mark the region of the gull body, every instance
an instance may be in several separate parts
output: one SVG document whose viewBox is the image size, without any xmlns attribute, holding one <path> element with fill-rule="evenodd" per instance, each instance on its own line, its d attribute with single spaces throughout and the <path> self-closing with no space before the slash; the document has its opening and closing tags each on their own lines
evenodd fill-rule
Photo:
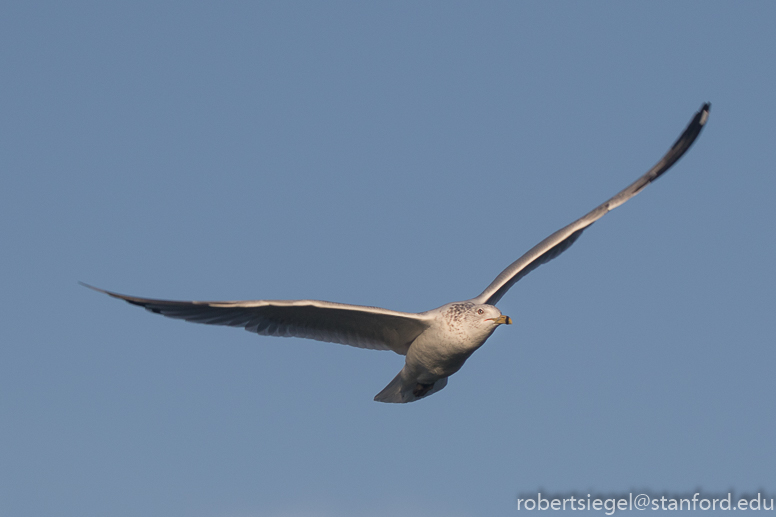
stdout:
<svg viewBox="0 0 776 517">
<path fill-rule="evenodd" d="M 360 306 L 314 300 L 265 300 L 222 302 L 174 301 L 130 296 L 83 285 L 165 316 L 200 323 L 241 327 L 261 335 L 284 337 L 298 337 L 345 344 L 366 349 L 391 350 L 405 357 L 405 365 L 392 381 L 375 397 L 375 401 L 397 403 L 411 402 L 428 396 L 444 388 L 450 375 L 458 371 L 469 357 L 488 339 L 498 326 L 513 322 L 495 306 L 514 284 L 535 268 L 559 256 L 577 240 L 584 230 L 611 210 L 630 199 L 669 169 L 691 146 L 708 120 L 710 106 L 707 102 L 701 107 L 682 134 L 659 162 L 629 186 L 582 217 L 547 237 L 502 271 L 480 295 L 468 300 L 450 303 L 426 312 L 408 313 L 373 307 Z"/>
<path fill-rule="evenodd" d="M 458 371 L 469 357 L 486 341 L 500 324 L 511 324 L 511 318 L 502 315 L 499 309 L 491 305 L 468 302 L 454 302 L 424 313 L 432 318 L 432 324 L 415 339 L 408 349 L 404 367 L 389 385 L 375 397 L 375 401 L 388 402 L 410 402 L 431 394 L 442 389 L 447 384 L 447 377 Z"/>
</svg>

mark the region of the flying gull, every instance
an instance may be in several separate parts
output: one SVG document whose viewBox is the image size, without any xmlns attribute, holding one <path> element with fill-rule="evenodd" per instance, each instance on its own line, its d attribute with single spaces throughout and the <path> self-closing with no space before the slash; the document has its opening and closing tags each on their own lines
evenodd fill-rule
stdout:
<svg viewBox="0 0 776 517">
<path fill-rule="evenodd" d="M 418 313 L 399 312 L 375 307 L 360 306 L 313 300 L 269 300 L 216 302 L 159 300 L 124 295 L 85 285 L 95 290 L 165 316 L 198 323 L 239 327 L 265 336 L 296 337 L 344 344 L 366 349 L 391 350 L 406 357 L 404 367 L 386 387 L 374 397 L 375 401 L 394 403 L 412 402 L 433 394 L 446 386 L 448 377 L 458 371 L 469 357 L 483 344 L 499 325 L 512 323 L 511 318 L 502 314 L 495 305 L 514 284 L 537 267 L 557 257 L 572 245 L 584 230 L 608 212 L 627 201 L 669 169 L 689 148 L 697 138 L 708 119 L 711 104 L 705 103 L 671 148 L 655 166 L 629 186 L 579 219 L 550 235 L 501 272 L 481 294 L 468 300 L 450 303 L 429 311 Z"/>
</svg>

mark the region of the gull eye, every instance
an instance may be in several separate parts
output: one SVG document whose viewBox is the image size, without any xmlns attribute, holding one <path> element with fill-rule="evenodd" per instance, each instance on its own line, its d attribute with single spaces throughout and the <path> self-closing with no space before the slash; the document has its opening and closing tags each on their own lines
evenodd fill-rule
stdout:
<svg viewBox="0 0 776 517">
<path fill-rule="evenodd" d="M 481 308 L 477 310 L 477 313 L 480 315 L 484 314 L 484 310 Z"/>
</svg>

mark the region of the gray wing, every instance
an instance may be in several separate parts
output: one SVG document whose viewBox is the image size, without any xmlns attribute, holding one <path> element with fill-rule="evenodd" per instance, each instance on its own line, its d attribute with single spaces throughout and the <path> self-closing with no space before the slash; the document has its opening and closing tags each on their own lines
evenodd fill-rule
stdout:
<svg viewBox="0 0 776 517">
<path fill-rule="evenodd" d="M 312 300 L 272 300 L 216 302 L 159 300 L 124 295 L 104 290 L 82 283 L 82 285 L 139 306 L 158 314 L 197 323 L 242 327 L 249 331 L 268 336 L 295 337 L 345 344 L 361 348 L 394 351 L 405 356 L 409 345 L 431 324 L 431 318 L 421 314 L 405 313 L 378 308 Z"/>
<path fill-rule="evenodd" d="M 664 173 L 683 156 L 699 135 L 709 116 L 710 104 L 706 102 L 696 114 L 685 130 L 662 159 L 655 166 L 629 186 L 584 216 L 546 238 L 505 269 L 481 294 L 471 301 L 477 303 L 486 303 L 495 305 L 512 286 L 531 271 L 557 257 L 572 245 L 585 229 L 611 210 L 624 203 L 637 194 L 645 187 Z"/>
</svg>

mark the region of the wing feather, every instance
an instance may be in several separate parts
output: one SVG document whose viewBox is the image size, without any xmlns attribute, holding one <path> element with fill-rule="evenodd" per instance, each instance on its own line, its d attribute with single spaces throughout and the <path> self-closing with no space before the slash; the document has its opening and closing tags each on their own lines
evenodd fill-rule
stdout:
<svg viewBox="0 0 776 517">
<path fill-rule="evenodd" d="M 682 134 L 658 163 L 629 186 L 579 219 L 552 234 L 535 246 L 500 273 L 492 283 L 478 296 L 471 300 L 476 303 L 486 303 L 495 305 L 514 284 L 537 267 L 557 257 L 572 245 L 579 237 L 585 229 L 611 210 L 631 199 L 649 184 L 668 170 L 691 146 L 702 130 L 709 116 L 710 104 L 706 103 L 701 107 Z"/>
<path fill-rule="evenodd" d="M 242 327 L 249 331 L 268 336 L 295 337 L 339 343 L 361 348 L 394 351 L 405 356 L 410 344 L 431 325 L 431 318 L 422 314 L 406 313 L 373 307 L 360 306 L 313 300 L 268 300 L 225 302 L 175 301 L 128 296 L 83 284 L 87 287 L 144 308 L 149 311 L 169 317 L 197 323 Z"/>
</svg>

